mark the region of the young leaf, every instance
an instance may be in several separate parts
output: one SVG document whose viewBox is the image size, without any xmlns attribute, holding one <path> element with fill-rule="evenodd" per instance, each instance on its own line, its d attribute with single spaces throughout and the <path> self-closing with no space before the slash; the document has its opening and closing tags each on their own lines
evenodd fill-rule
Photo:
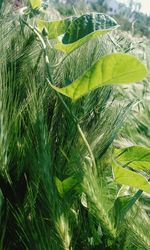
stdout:
<svg viewBox="0 0 150 250">
<path fill-rule="evenodd" d="M 71 22 L 75 17 L 69 17 L 71 18 L 61 19 L 63 20 L 50 21 L 46 21 L 38 19 L 36 19 L 36 23 L 39 31 L 42 32 L 42 31 L 45 27 L 48 33 L 48 38 L 51 39 L 55 39 L 59 36 L 65 33 L 67 29 Z"/>
<path fill-rule="evenodd" d="M 69 191 L 74 188 L 77 184 L 77 180 L 73 177 L 69 177 L 65 179 L 64 179 L 62 182 L 59 178 L 55 177 L 55 184 L 59 193 L 61 197 L 63 197 L 65 193 Z"/>
<path fill-rule="evenodd" d="M 63 181 L 63 188 L 64 192 L 66 192 L 74 188 L 77 184 L 77 180 L 76 179 L 72 177 L 69 177 L 64 180 Z"/>
<path fill-rule="evenodd" d="M 85 73 L 79 78 L 69 85 L 65 87 L 61 88 L 59 88 L 51 84 L 50 84 L 52 88 L 56 90 L 58 92 L 75 100 L 85 95 L 92 90 L 105 85 L 120 84 L 125 84 L 135 82 L 142 80 L 146 77 L 147 73 L 147 70 L 145 66 L 135 57 L 131 55 L 119 53 L 112 53 L 114 54 L 107 55 L 102 58 L 98 61 Z"/>
<path fill-rule="evenodd" d="M 122 149 L 116 149 L 115 152 L 117 158 L 117 162 L 121 163 L 123 165 L 127 164 L 129 166 L 135 169 L 137 169 L 146 170 L 146 169 L 150 170 L 150 148 L 143 147 L 139 146 L 133 146 L 131 147 L 130 147 Z"/>
<path fill-rule="evenodd" d="M 29 0 L 31 5 L 32 9 L 39 9 L 41 6 L 41 0 Z"/>
<path fill-rule="evenodd" d="M 121 167 L 114 163 L 113 162 L 112 168 L 113 166 L 113 170 L 115 181 L 119 184 L 125 185 L 139 189 L 144 191 L 150 193 L 150 185 L 147 179 L 143 176 L 142 175 L 127 169 Z"/>
<path fill-rule="evenodd" d="M 104 14 L 98 13 L 89 13 L 81 16 L 77 18 L 73 19 L 68 28 L 62 39 L 62 43 L 58 43 L 55 47 L 58 49 L 63 51 L 69 53 L 78 48 L 85 43 L 94 38 L 98 36 L 102 35 L 115 29 L 119 26 L 115 20 L 109 16 Z"/>
<path fill-rule="evenodd" d="M 55 177 L 54 182 L 55 180 L 55 184 L 60 195 L 62 197 L 64 193 L 63 189 L 63 185 L 61 180 L 59 178 Z"/>
</svg>

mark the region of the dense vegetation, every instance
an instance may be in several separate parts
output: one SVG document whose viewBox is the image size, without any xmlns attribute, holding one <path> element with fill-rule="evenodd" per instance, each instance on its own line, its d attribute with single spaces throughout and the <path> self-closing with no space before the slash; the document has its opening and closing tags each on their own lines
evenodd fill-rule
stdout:
<svg viewBox="0 0 150 250">
<path fill-rule="evenodd" d="M 1 7 L 0 31 L 0 130 L 0 249 L 17 250 L 25 249 L 46 250 L 82 250 L 110 249 L 117 250 L 150 250 L 150 235 L 149 228 L 150 224 L 149 195 L 150 191 L 149 176 L 150 171 L 149 114 L 149 84 L 147 73 L 149 66 L 148 50 L 147 45 L 117 31 L 118 23 L 112 18 L 106 15 L 97 13 L 90 13 L 58 20 L 51 20 L 51 12 L 45 12 L 41 7 L 41 1 L 29 0 L 27 8 L 23 11 L 9 12 L 12 6 L 5 2 Z"/>
</svg>

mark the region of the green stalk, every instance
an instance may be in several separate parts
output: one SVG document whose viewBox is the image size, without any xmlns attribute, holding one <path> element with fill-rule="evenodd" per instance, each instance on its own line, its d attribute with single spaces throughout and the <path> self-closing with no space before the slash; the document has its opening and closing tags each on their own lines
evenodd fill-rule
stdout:
<svg viewBox="0 0 150 250">
<path fill-rule="evenodd" d="M 67 112 L 71 117 L 76 126 L 79 133 L 86 147 L 88 152 L 91 157 L 93 164 L 94 169 L 96 169 L 96 164 L 94 156 L 90 146 L 78 122 L 77 121 L 76 117 L 72 114 L 65 102 L 61 96 L 57 91 L 56 93 L 58 97 L 62 103 L 64 107 Z M 43 38 L 36 28 L 33 27 L 24 20 L 22 18 L 23 23 L 31 29 L 36 35 L 39 39 L 41 43 L 43 50 L 45 61 L 48 77 L 48 81 L 54 84 L 52 77 L 50 64 L 48 56 L 48 50 L 45 42 Z"/>
</svg>

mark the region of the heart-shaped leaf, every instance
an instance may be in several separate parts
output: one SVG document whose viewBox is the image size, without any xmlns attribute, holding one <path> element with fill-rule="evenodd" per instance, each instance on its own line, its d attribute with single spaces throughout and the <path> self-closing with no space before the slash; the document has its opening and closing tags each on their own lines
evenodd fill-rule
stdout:
<svg viewBox="0 0 150 250">
<path fill-rule="evenodd" d="M 115 20 L 109 16 L 105 14 L 97 13 L 88 13 L 74 19 L 70 24 L 67 30 L 62 39 L 62 43 L 57 43 L 56 48 L 65 52 L 69 53 L 78 48 L 90 40 L 98 36 L 102 35 L 115 29 L 119 26 Z"/>
<path fill-rule="evenodd" d="M 40 32 L 41 31 L 45 28 L 47 29 L 49 39 L 53 39 L 59 37 L 57 36 L 63 35 L 62 38 L 62 42 L 58 43 L 55 47 L 60 50 L 64 52 L 69 53 L 83 45 L 83 44 L 96 37 L 102 35 L 115 29 L 119 26 L 116 21 L 112 18 L 105 14 L 97 13 L 89 13 L 81 16 L 76 16 L 60 20 L 52 21 L 50 21 L 50 22 L 37 19 L 36 22 L 38 28 Z"/>
<path fill-rule="evenodd" d="M 50 84 L 52 88 L 56 90 L 56 91 L 73 99 L 74 100 L 76 100 L 82 96 L 86 95 L 90 91 L 102 86 L 116 84 L 124 84 L 136 82 L 143 80 L 146 76 L 147 74 L 147 70 L 145 66 L 135 57 L 131 55 L 127 54 L 117 53 L 112 53 L 114 54 L 107 55 L 102 58 L 98 61 L 88 70 L 79 78 L 69 85 L 65 87 L 61 88 L 59 88 L 51 84 Z"/>
<path fill-rule="evenodd" d="M 117 162 L 121 164 L 122 165 L 127 165 L 135 169 L 148 170 L 150 170 L 150 148 L 143 147 L 139 146 L 132 146 L 127 148 L 121 149 L 117 149 L 116 148 L 115 153 L 117 160 Z"/>
</svg>

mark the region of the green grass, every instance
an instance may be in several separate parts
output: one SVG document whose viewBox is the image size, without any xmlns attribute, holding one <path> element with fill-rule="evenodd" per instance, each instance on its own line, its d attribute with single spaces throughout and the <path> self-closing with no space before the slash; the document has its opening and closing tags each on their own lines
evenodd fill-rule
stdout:
<svg viewBox="0 0 150 250">
<path fill-rule="evenodd" d="M 94 250 L 98 249 L 119 250 L 146 250 L 150 249 L 149 234 L 149 203 L 147 195 L 143 194 L 139 200 L 122 221 L 120 226 L 115 226 L 115 216 L 112 212 L 120 187 L 114 183 L 111 168 L 111 159 L 113 151 L 113 142 L 118 136 L 122 136 L 124 140 L 135 140 L 139 143 L 138 137 L 143 136 L 147 141 L 148 135 L 144 135 L 135 127 L 139 125 L 132 117 L 132 111 L 138 101 L 129 97 L 132 92 L 132 87 L 125 91 L 121 101 L 118 96 L 122 96 L 121 88 L 115 89 L 109 86 L 96 90 L 74 103 L 65 96 L 63 99 L 70 111 L 76 118 L 84 136 L 87 140 L 94 155 L 96 163 L 95 168 L 85 142 L 72 118 L 55 92 L 51 90 L 47 82 L 47 73 L 40 45 L 36 36 L 26 26 L 23 34 L 16 16 L 7 15 L 0 20 L 0 128 L 0 249 L 17 250 L 25 249 L 46 250 Z M 116 51 L 120 51 L 120 47 L 115 47 L 113 42 L 116 38 L 118 46 L 121 35 L 117 33 L 112 39 L 108 36 L 94 40 L 67 57 L 59 67 L 53 68 L 51 74 L 56 83 L 67 84 L 75 80 L 78 75 L 83 73 L 92 63 L 106 54 Z M 54 50 L 48 50 L 49 58 L 52 66 L 60 61 L 61 53 Z M 71 184 L 66 185 L 62 194 L 56 182 L 56 176 L 61 181 L 71 177 Z M 142 119 L 148 119 L 148 110 L 144 114 L 144 118 L 140 117 L 142 113 L 136 111 L 135 118 L 142 122 Z M 125 189 L 121 195 L 126 198 L 126 194 L 133 196 L 133 189 Z M 123 51 L 130 50 L 130 46 L 121 40 L 124 44 Z M 136 136 L 131 135 L 129 129 L 131 123 Z M 145 103 L 147 110 L 149 106 Z M 123 143 L 118 139 L 119 144 Z"/>
</svg>

